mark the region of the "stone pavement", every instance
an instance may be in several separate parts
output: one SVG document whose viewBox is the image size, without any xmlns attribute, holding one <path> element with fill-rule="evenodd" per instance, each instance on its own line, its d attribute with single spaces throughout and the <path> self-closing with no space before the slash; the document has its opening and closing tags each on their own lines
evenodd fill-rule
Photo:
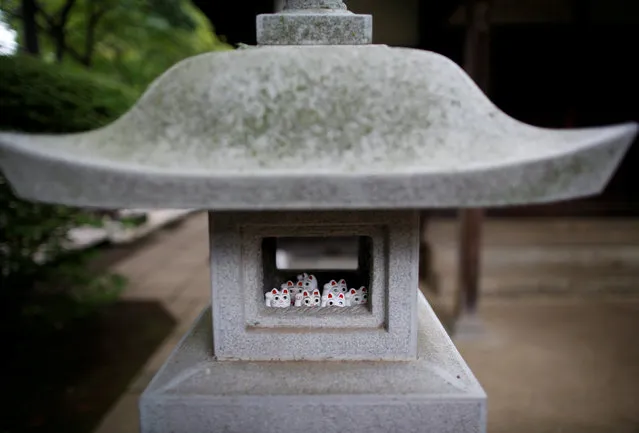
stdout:
<svg viewBox="0 0 639 433">
<path fill-rule="evenodd" d="M 112 266 L 113 271 L 126 276 L 129 281 L 127 290 L 122 297 L 129 300 L 157 300 L 177 320 L 177 326 L 165 342 L 149 360 L 137 377 L 130 385 L 126 392 L 112 408 L 95 431 L 97 433 L 138 433 L 137 400 L 149 382 L 198 315 L 209 302 L 209 274 L 207 217 L 204 212 L 189 217 L 177 226 L 153 234 L 139 251 Z"/>
<path fill-rule="evenodd" d="M 483 283 L 490 289 L 480 308 L 487 334 L 479 340 L 457 341 L 458 347 L 489 395 L 489 432 L 554 433 L 638 433 L 639 427 L 639 271 L 639 221 L 567 221 L 539 221 L 489 222 L 486 231 Z M 110 268 L 127 276 L 130 282 L 125 299 L 156 299 L 176 318 L 178 325 L 103 419 L 95 433 L 138 433 L 137 399 L 160 366 L 209 300 L 209 283 L 206 214 L 195 214 L 178 226 L 159 232 Z M 430 228 L 444 289 L 444 294 L 432 301 L 444 321 L 449 307 L 450 282 L 454 276 L 454 223 L 437 220 Z M 563 280 L 563 290 L 574 294 L 549 297 L 535 292 Z M 616 275 L 620 277 L 622 287 L 601 284 Z M 583 284 L 589 288 L 587 297 L 577 289 Z M 506 294 L 502 281 L 507 281 L 510 288 Z M 590 289 L 604 285 L 606 291 Z"/>
</svg>

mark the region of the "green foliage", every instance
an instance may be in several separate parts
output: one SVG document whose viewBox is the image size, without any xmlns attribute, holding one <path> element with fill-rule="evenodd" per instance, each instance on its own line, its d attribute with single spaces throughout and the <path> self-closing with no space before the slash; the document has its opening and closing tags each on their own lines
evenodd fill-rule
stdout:
<svg viewBox="0 0 639 433">
<path fill-rule="evenodd" d="M 149 83 L 171 66 L 187 57 L 214 50 L 231 49 L 218 40 L 206 17 L 187 0 L 33 0 L 37 7 L 29 17 L 21 9 L 22 0 L 0 0 L 1 17 L 18 33 L 18 45 L 22 45 L 27 27 L 38 42 L 28 49 L 33 57 L 14 56 L 0 58 L 0 129 L 38 133 L 64 133 L 90 130 L 107 124 L 125 112 Z M 3 302 L 3 297 L 20 297 L 34 292 L 35 282 L 64 286 L 67 294 L 65 305 L 86 299 L 101 300 L 111 296 L 105 288 L 118 282 L 108 278 L 90 278 L 81 272 L 84 257 L 74 256 L 73 260 L 44 267 L 35 258 L 41 255 L 55 261 L 62 253 L 68 230 L 80 225 L 97 223 L 90 213 L 79 209 L 24 202 L 16 197 L 0 174 L 0 309 L 10 303 Z M 42 315 L 30 300 L 29 316 Z M 123 226 L 139 223 L 134 221 L 124 221 Z M 63 271 L 67 265 L 75 272 Z"/>
<path fill-rule="evenodd" d="M 0 294 L 2 306 L 25 304 L 25 298 L 30 296 L 37 283 L 42 283 L 49 291 L 51 287 L 64 288 L 64 301 L 87 301 L 76 313 L 80 314 L 97 300 L 113 299 L 121 285 L 115 277 L 106 275 L 88 275 L 85 270 L 86 257 L 78 254 L 70 260 L 60 260 L 69 229 L 79 226 L 96 223 L 95 216 L 80 209 L 27 202 L 15 197 L 4 177 L 0 176 Z M 134 103 L 136 93 L 124 87 L 76 69 L 50 65 L 32 58 L 0 56 L 0 65 L 0 129 L 44 133 L 76 132 L 103 126 L 118 117 Z M 42 265 L 41 257 L 45 257 L 50 265 Z"/>
<path fill-rule="evenodd" d="M 36 18 L 39 25 L 41 56 L 45 61 L 78 64 L 141 91 L 154 79 L 171 66 L 187 57 L 210 51 L 231 48 L 218 40 L 205 16 L 187 0 L 37 0 L 40 10 Z M 14 0 L 0 0 L 0 9 L 7 12 L 11 26 L 17 30 L 22 29 L 22 21 L 14 11 L 19 10 L 18 2 Z M 59 32 L 55 32 L 56 26 L 62 26 L 64 35 L 62 40 Z M 70 1 L 72 5 L 67 16 L 62 14 Z M 60 48 L 62 52 L 62 58 L 56 59 Z M 24 35 L 19 31 L 19 43 Z"/>
<path fill-rule="evenodd" d="M 57 133 L 86 131 L 106 124 L 119 116 L 132 106 L 137 96 L 136 92 L 117 83 L 76 68 L 48 65 L 36 59 L 25 56 L 0 56 L 0 110 L 3 114 L 0 118 L 0 128 L 30 132 L 46 132 Z"/>
<path fill-rule="evenodd" d="M 104 74 L 115 77 L 119 80 L 142 91 L 148 84 L 166 70 L 183 59 L 201 53 L 230 48 L 218 40 L 205 17 L 186 2 L 173 0 L 174 5 L 182 4 L 182 10 L 192 21 L 192 29 L 172 25 L 172 20 L 157 14 L 147 14 L 144 9 L 132 7 L 116 7 L 104 16 L 97 29 L 96 53 L 92 64 L 94 69 Z M 76 31 L 69 29 L 69 43 L 74 46 L 83 41 L 85 37 L 83 30 Z M 140 0 L 131 0 L 136 4 Z"/>
</svg>

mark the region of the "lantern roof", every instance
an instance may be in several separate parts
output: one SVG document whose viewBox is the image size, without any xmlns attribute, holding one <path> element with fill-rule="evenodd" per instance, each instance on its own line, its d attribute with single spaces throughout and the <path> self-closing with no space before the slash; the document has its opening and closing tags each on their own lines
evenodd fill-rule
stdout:
<svg viewBox="0 0 639 433">
<path fill-rule="evenodd" d="M 218 210 L 354 209 L 495 206 L 547 202 L 596 194 L 603 190 L 638 132 L 635 122 L 598 128 L 564 130 L 539 128 L 521 123 L 500 111 L 453 61 L 432 52 L 378 45 L 278 45 L 204 54 L 182 61 L 157 79 L 129 112 L 107 127 L 79 134 L 39 135 L 6 132 L 0 134 L 0 167 L 17 193 L 25 199 L 70 205 L 116 208 L 128 207 L 199 208 Z M 353 19 L 341 9 L 334 14 Z"/>
</svg>

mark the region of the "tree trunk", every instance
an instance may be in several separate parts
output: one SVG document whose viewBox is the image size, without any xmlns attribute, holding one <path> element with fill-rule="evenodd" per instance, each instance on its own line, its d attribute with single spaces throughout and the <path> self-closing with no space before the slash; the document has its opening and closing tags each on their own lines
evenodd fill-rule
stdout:
<svg viewBox="0 0 639 433">
<path fill-rule="evenodd" d="M 34 56 L 40 56 L 40 50 L 38 34 L 38 30 L 36 22 L 36 15 L 38 8 L 36 0 L 22 0 L 21 9 L 22 20 L 23 24 L 24 50 L 27 53 Z"/>
<path fill-rule="evenodd" d="M 64 28 L 58 26 L 51 31 L 53 39 L 54 37 L 56 49 L 55 54 L 56 62 L 61 63 L 63 60 L 66 49 L 66 36 Z"/>
<path fill-rule="evenodd" d="M 95 4 L 95 0 L 89 0 L 87 4 L 87 13 L 85 35 L 85 41 L 84 52 L 82 56 L 82 64 L 89 68 L 92 66 L 93 55 L 95 47 L 95 35 L 97 26 L 100 20 L 106 11 L 106 9 L 96 10 Z"/>
<path fill-rule="evenodd" d="M 55 40 L 56 46 L 56 60 L 59 64 L 63 59 L 66 52 L 66 26 L 69 15 L 77 0 L 67 0 L 66 2 L 59 12 L 57 21 L 51 31 L 51 33 Z"/>
</svg>

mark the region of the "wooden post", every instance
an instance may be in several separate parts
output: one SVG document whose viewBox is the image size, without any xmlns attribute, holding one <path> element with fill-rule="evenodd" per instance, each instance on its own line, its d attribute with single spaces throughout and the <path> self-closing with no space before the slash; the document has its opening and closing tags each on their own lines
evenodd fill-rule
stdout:
<svg viewBox="0 0 639 433">
<path fill-rule="evenodd" d="M 459 216 L 460 230 L 460 234 L 459 281 L 456 310 L 457 316 L 472 315 L 476 313 L 479 299 L 479 285 L 481 254 L 481 233 L 483 218 L 483 209 L 467 209 L 461 211 Z"/>
<path fill-rule="evenodd" d="M 456 309 L 458 319 L 468 315 L 473 315 L 477 312 L 479 297 L 479 286 L 481 255 L 481 233 L 484 211 L 480 209 L 464 209 L 459 212 L 460 238 L 459 276 Z M 467 29 L 465 47 L 464 69 L 484 92 L 488 92 L 490 68 L 490 19 L 489 15 L 491 0 L 466 0 Z"/>
</svg>

